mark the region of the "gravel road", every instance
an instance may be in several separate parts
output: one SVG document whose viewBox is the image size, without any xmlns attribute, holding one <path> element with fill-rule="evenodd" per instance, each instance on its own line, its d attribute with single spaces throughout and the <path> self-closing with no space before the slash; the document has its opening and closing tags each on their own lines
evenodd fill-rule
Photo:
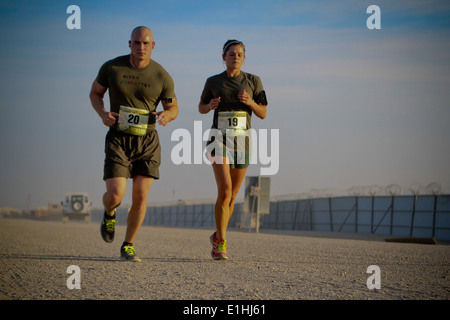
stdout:
<svg viewBox="0 0 450 320">
<path fill-rule="evenodd" d="M 98 224 L 48 222 L 0 218 L 1 251 L 0 256 L 0 300 L 141 300 L 384 300 L 448 300 L 450 296 L 450 246 L 446 244 L 431 245 L 385 242 L 383 237 L 371 235 L 309 232 L 261 233 L 234 230 L 228 231 L 229 261 L 213 261 L 210 256 L 209 236 L 213 230 L 143 226 L 135 243 L 135 248 L 143 263 L 122 262 L 119 258 L 119 249 L 125 233 L 125 226 L 117 226 L 115 243 L 107 244 L 101 239 Z M 380 289 L 369 289 L 367 283 L 372 274 L 366 271 L 371 264 L 380 267 Z M 80 280 L 80 289 L 68 289 L 68 278 L 71 285 L 77 273 Z M 79 272 L 67 272 L 68 266 L 79 266 Z"/>
</svg>

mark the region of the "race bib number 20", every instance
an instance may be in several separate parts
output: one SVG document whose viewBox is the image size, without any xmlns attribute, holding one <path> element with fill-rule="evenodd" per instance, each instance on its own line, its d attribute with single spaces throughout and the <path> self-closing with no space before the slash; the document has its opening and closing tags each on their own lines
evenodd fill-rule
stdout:
<svg viewBox="0 0 450 320">
<path fill-rule="evenodd" d="M 118 130 L 125 133 L 139 136 L 143 136 L 146 134 L 147 130 L 149 115 L 149 111 L 147 110 L 140 109 L 122 106 L 120 106 L 119 116 L 118 123 Z"/>
</svg>

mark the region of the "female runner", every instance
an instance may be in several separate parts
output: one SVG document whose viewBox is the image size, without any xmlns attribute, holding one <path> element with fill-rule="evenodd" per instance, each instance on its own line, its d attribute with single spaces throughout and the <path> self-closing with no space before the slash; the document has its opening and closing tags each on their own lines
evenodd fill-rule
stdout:
<svg viewBox="0 0 450 320">
<path fill-rule="evenodd" d="M 217 200 L 215 206 L 215 219 L 217 231 L 210 236 L 212 247 L 211 256 L 216 260 L 227 260 L 226 230 L 234 208 L 234 203 L 250 161 L 250 136 L 247 130 L 251 128 L 251 117 L 252 113 L 263 120 L 266 116 L 267 101 L 260 77 L 241 71 L 245 58 L 245 45 L 239 40 L 228 40 L 223 47 L 222 58 L 226 66 L 226 71 L 208 78 L 204 87 L 199 105 L 199 112 L 204 115 L 214 109 L 213 123 L 211 132 L 215 132 L 207 144 L 207 149 L 211 161 L 218 190 Z"/>
</svg>

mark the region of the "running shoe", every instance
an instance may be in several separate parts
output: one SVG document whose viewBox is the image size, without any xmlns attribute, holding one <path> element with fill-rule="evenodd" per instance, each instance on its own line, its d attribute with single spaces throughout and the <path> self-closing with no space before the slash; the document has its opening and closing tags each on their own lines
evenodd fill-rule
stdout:
<svg viewBox="0 0 450 320">
<path fill-rule="evenodd" d="M 210 237 L 210 240 L 212 247 L 211 255 L 214 260 L 228 260 L 226 239 L 224 240 L 219 241 L 216 237 L 216 233 L 218 232 L 214 232 Z"/>
<path fill-rule="evenodd" d="M 121 259 L 126 261 L 135 262 L 141 262 L 142 260 L 138 257 L 137 256 L 134 248 L 131 245 L 121 246 Z"/>
<path fill-rule="evenodd" d="M 108 243 L 112 243 L 114 239 L 115 231 L 115 225 L 118 221 L 115 219 L 108 219 L 104 218 L 101 225 L 100 229 L 101 235 L 104 241 Z"/>
</svg>

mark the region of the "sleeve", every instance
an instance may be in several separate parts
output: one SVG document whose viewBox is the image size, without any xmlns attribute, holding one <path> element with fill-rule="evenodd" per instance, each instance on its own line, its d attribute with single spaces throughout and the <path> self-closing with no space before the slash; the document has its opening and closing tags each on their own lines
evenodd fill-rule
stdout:
<svg viewBox="0 0 450 320">
<path fill-rule="evenodd" d="M 204 88 L 201 95 L 201 101 L 206 104 L 210 102 L 210 101 L 213 97 L 210 85 L 210 81 L 208 78 L 205 84 Z"/>
<path fill-rule="evenodd" d="M 109 65 L 108 63 L 104 63 L 101 67 L 98 73 L 96 80 L 99 84 L 105 87 L 109 87 L 109 81 L 108 77 Z"/>
<path fill-rule="evenodd" d="M 253 89 L 254 87 L 253 95 L 256 96 L 262 91 L 264 90 L 260 77 L 256 76 L 257 75 L 252 75 Z"/>
<path fill-rule="evenodd" d="M 160 99 L 174 98 L 176 97 L 175 92 L 175 86 L 173 78 L 171 77 L 169 73 L 166 73 L 165 81 L 164 82 L 164 86 L 160 96 Z"/>
<path fill-rule="evenodd" d="M 257 103 L 268 106 L 268 104 L 265 92 L 261 79 L 257 76 L 255 76 L 254 79 L 254 83 L 255 87 L 253 95 L 254 97 L 254 101 Z"/>
</svg>

